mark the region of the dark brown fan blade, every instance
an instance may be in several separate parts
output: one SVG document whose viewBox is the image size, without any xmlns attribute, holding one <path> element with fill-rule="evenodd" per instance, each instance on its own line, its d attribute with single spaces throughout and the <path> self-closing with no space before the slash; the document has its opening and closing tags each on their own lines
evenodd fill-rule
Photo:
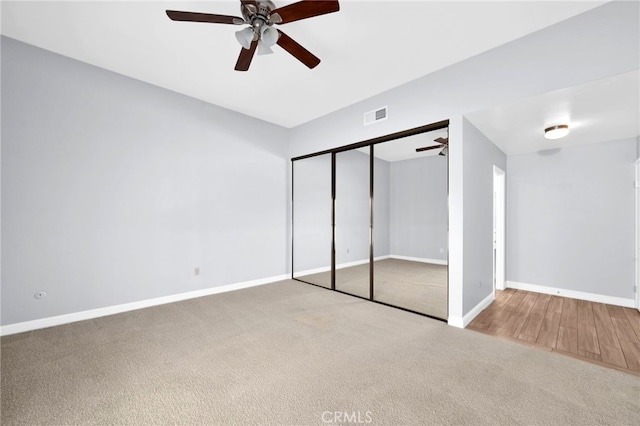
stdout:
<svg viewBox="0 0 640 426">
<path fill-rule="evenodd" d="M 245 22 L 242 18 L 232 16 L 202 13 L 171 10 L 166 10 L 166 14 L 171 20 L 178 21 L 203 22 L 210 23 L 233 24 L 239 25 Z"/>
<path fill-rule="evenodd" d="M 325 14 L 336 12 L 340 10 L 339 3 L 338 1 L 327 1 L 303 0 L 298 2 L 273 10 L 271 14 L 277 13 L 283 20 L 278 24 L 282 24 Z"/>
<path fill-rule="evenodd" d="M 429 147 L 424 147 L 418 148 L 417 147 L 416 152 L 421 152 L 436 149 L 440 149 L 443 147 L 441 146 L 427 146 Z"/>
<path fill-rule="evenodd" d="M 246 71 L 248 70 L 258 44 L 258 41 L 253 41 L 251 44 L 249 49 L 242 48 L 235 67 L 235 71 Z"/>
<path fill-rule="evenodd" d="M 278 30 L 280 36 L 277 41 L 277 44 L 287 51 L 293 56 L 310 68 L 314 68 L 320 63 L 320 59 L 318 58 L 280 30 Z"/>
<path fill-rule="evenodd" d="M 444 138 L 440 137 L 438 139 L 437 137 L 434 141 L 444 145 L 448 144 L 448 138 Z"/>
</svg>

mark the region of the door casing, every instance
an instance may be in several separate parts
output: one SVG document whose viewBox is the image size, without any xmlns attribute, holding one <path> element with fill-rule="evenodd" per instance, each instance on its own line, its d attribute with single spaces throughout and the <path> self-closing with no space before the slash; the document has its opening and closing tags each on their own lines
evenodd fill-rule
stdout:
<svg viewBox="0 0 640 426">
<path fill-rule="evenodd" d="M 504 171 L 494 165 L 493 168 L 493 285 L 494 290 L 505 290 L 505 221 L 506 175 Z"/>
</svg>

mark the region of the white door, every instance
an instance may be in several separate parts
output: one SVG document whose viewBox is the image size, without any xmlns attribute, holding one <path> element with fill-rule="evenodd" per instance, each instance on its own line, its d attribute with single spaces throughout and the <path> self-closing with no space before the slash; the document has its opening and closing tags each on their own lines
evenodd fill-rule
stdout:
<svg viewBox="0 0 640 426">
<path fill-rule="evenodd" d="M 494 174 L 493 183 L 493 249 L 494 290 L 505 290 L 505 191 L 506 187 L 505 183 L 506 179 L 505 172 L 494 165 L 493 170 Z"/>
</svg>

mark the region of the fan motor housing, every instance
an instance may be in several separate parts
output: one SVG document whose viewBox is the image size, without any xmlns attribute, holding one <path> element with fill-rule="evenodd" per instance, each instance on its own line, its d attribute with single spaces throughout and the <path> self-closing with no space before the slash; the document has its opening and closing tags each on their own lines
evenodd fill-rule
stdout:
<svg viewBox="0 0 640 426">
<path fill-rule="evenodd" d="M 244 19 L 248 22 L 252 22 L 252 20 L 256 18 L 256 15 L 260 16 L 266 21 L 270 17 L 271 11 L 276 8 L 275 4 L 270 0 L 255 0 L 258 7 L 257 10 L 252 10 L 256 8 L 251 4 L 241 4 L 241 11 Z"/>
</svg>

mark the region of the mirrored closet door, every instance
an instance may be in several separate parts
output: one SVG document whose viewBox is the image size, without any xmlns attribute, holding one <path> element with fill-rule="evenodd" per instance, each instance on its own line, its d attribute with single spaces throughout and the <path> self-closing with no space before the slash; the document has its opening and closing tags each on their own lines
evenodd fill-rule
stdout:
<svg viewBox="0 0 640 426">
<path fill-rule="evenodd" d="M 293 160 L 293 278 L 363 298 L 445 320 L 448 314 L 448 130 L 444 121 L 422 132 L 413 132 L 409 135 L 378 139 L 370 143 L 361 143 Z"/>
<path fill-rule="evenodd" d="M 293 278 L 324 287 L 331 288 L 331 259 L 332 237 L 332 154 L 327 154 L 298 160 L 292 163 L 293 186 L 293 207 L 292 211 L 293 221 Z"/>
<path fill-rule="evenodd" d="M 335 289 L 347 293 L 365 298 L 370 298 L 370 173 L 370 146 L 364 148 L 345 151 L 336 153 L 335 168 Z"/>
<path fill-rule="evenodd" d="M 448 279 L 447 275 L 448 227 L 447 143 L 447 130 L 443 129 L 374 145 L 374 155 L 376 159 L 374 170 L 374 227 L 376 259 L 374 263 L 374 300 L 442 319 L 447 319 L 448 303 Z"/>
</svg>

